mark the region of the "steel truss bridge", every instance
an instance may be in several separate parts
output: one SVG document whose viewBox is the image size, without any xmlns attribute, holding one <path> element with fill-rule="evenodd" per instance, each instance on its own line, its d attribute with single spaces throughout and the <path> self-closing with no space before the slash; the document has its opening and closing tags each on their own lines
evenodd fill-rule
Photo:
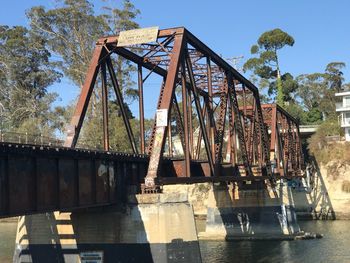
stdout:
<svg viewBox="0 0 350 263">
<path fill-rule="evenodd" d="M 291 178 L 303 176 L 304 164 L 297 121 L 279 106 L 274 104 L 261 105 L 258 89 L 249 81 L 186 29 L 182 27 L 160 30 L 156 42 L 122 47 L 117 47 L 118 36 L 105 37 L 98 40 L 89 66 L 84 85 L 68 130 L 64 147 L 0 142 L 0 216 L 4 217 L 52 211 L 71 211 L 78 208 L 109 205 L 124 201 L 127 187 L 133 185 L 141 192 L 151 192 L 166 184 L 182 184 L 202 182 L 267 182 L 271 184 L 282 178 Z M 113 61 L 122 58 L 137 65 L 139 100 L 139 120 L 140 138 L 136 138 L 128 117 Z M 76 148 L 92 94 L 96 88 L 102 89 L 103 141 L 104 151 L 82 149 Z M 130 144 L 130 153 L 110 152 L 108 96 L 110 90 L 114 91 Z M 150 75 L 158 75 L 162 81 L 159 84 L 160 89 L 156 115 L 150 138 L 146 142 L 144 119 L 144 85 Z M 184 154 L 176 157 L 173 152 L 173 140 L 176 135 L 180 139 Z M 194 136 L 194 128 L 200 131 Z"/>
</svg>

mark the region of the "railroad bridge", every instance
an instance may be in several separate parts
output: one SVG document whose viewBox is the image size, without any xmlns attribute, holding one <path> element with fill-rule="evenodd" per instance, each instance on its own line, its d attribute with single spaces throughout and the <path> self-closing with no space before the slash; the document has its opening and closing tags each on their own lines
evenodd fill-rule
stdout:
<svg viewBox="0 0 350 263">
<path fill-rule="evenodd" d="M 155 40 L 149 43 L 118 45 L 119 36 L 104 37 L 98 40 L 87 73 L 63 146 L 21 144 L 15 142 L 0 142 L 0 217 L 20 216 L 17 244 L 20 247 L 15 258 L 20 262 L 30 260 L 41 263 L 40 258 L 45 257 L 35 249 L 35 232 L 43 226 L 41 216 L 32 214 L 60 211 L 74 214 L 75 211 L 90 211 L 100 206 L 104 214 L 114 205 L 130 204 L 130 194 L 135 202 L 130 211 L 138 211 L 147 237 L 141 238 L 145 243 L 162 243 L 152 241 L 152 231 L 165 231 L 153 228 L 161 223 L 153 221 L 146 223 L 144 218 L 155 216 L 147 214 L 152 209 L 149 206 L 155 201 L 158 213 L 170 214 L 175 211 L 186 211 L 179 216 L 184 218 L 175 224 L 181 229 L 181 224 L 193 225 L 187 199 L 176 190 L 164 199 L 166 185 L 186 188 L 187 185 L 205 183 L 213 187 L 208 201 L 207 231 L 213 227 L 211 234 L 215 234 L 215 229 L 224 228 L 226 235 L 230 230 L 227 226 L 234 223 L 229 217 L 238 216 L 232 204 L 228 213 L 226 199 L 251 202 L 252 192 L 256 202 L 274 204 L 266 205 L 266 211 L 277 212 L 270 207 L 279 207 L 280 218 L 277 220 L 282 234 L 296 233 L 292 212 L 285 208 L 290 206 L 283 201 L 283 181 L 303 178 L 304 166 L 298 122 L 277 104 L 261 104 L 258 89 L 223 59 L 186 29 L 181 27 L 157 31 Z M 121 58 L 135 64 L 137 68 L 139 94 L 139 138 L 131 127 L 113 60 Z M 97 88 L 102 95 L 103 151 L 79 148 L 79 137 L 92 95 Z M 112 152 L 109 138 L 109 115 L 112 114 L 108 107 L 111 90 L 114 93 L 130 144 L 130 153 Z M 152 131 L 147 139 L 144 122 L 144 86 L 151 75 L 157 75 L 159 80 L 159 95 Z M 80 254 L 89 251 L 101 250 L 107 263 L 113 258 L 110 250 L 86 245 L 88 242 L 75 248 L 82 262 L 89 255 Z M 55 256 L 59 262 L 71 262 L 62 254 L 63 243 L 59 239 L 52 243 L 46 257 Z M 180 259 L 169 252 L 169 243 L 165 252 L 161 248 L 156 254 L 151 246 L 151 257 L 154 261 L 162 261 L 159 253 Z M 252 226 L 257 209 L 251 210 L 252 204 L 245 204 L 248 212 L 243 212 L 246 218 L 249 213 Z M 179 138 L 183 154 L 174 155 L 174 138 Z M 71 233 L 72 238 L 86 231 L 81 226 Z M 197 235 L 191 237 L 191 249 L 196 250 Z M 178 238 L 171 237 L 170 241 L 186 239 L 180 230 Z M 171 251 L 184 247 L 173 241 Z M 57 212 L 46 218 L 60 220 Z M 78 215 L 88 221 L 89 215 L 82 212 Z M 174 204 L 186 203 L 186 206 L 174 209 Z M 57 244 L 61 244 L 60 257 L 57 252 Z M 240 208 L 240 224 L 242 227 L 242 206 Z M 111 223 L 113 226 L 104 226 L 111 230 L 118 222 Z M 165 203 L 173 202 L 171 210 Z M 134 243 L 142 243 L 139 236 Z M 51 231 L 51 236 L 60 235 Z M 272 201 L 265 201 L 267 195 Z M 27 243 L 20 243 L 27 238 Z M 133 227 L 128 225 L 129 232 Z"/>
</svg>

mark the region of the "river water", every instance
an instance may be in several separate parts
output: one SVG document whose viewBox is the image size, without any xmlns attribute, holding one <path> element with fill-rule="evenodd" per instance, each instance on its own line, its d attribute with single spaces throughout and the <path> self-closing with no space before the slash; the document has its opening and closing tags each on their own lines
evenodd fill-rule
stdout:
<svg viewBox="0 0 350 263">
<path fill-rule="evenodd" d="M 320 263 L 320 262 L 329 263 L 335 262 L 340 263 L 350 263 L 350 221 L 302 221 L 298 223 L 304 231 L 311 232 L 316 232 L 324 234 L 324 238 L 313 240 L 287 241 L 231 241 L 233 242 L 203 241 L 200 242 L 203 263 L 221 263 L 244 262 L 294 262 L 299 263 L 303 262 Z M 12 258 L 15 244 L 16 223 L 11 222 L 9 223 L 0 223 L 0 263 L 12 262 Z"/>
<path fill-rule="evenodd" d="M 0 225 L 0 262 L 3 263 L 12 262 L 13 252 L 14 254 L 15 242 L 16 232 L 17 226 L 17 222 L 1 222 Z"/>
<path fill-rule="evenodd" d="M 327 263 L 335 262 L 340 263 L 350 263 L 350 221 L 301 221 L 299 224 L 302 230 L 309 232 L 315 232 L 324 234 L 324 238 L 312 240 L 284 241 L 238 241 L 228 242 L 201 242 L 201 250 L 203 263 L 256 262 L 289 262 L 304 263 L 302 262 L 318 263 L 322 262 Z"/>
</svg>

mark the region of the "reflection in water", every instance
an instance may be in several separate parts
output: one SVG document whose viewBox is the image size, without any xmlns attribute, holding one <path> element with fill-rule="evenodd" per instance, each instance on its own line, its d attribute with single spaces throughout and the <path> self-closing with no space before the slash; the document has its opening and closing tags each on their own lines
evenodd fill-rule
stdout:
<svg viewBox="0 0 350 263">
<path fill-rule="evenodd" d="M 12 262 L 13 255 L 15 246 L 15 241 L 17 225 L 17 221 L 15 222 L 1 222 L 0 225 L 0 262 L 3 263 Z"/>
<path fill-rule="evenodd" d="M 201 250 L 203 263 L 221 263 L 244 262 L 281 262 L 285 263 L 290 262 L 333 262 L 346 263 L 350 262 L 350 241 L 349 237 L 350 221 L 300 221 L 301 229 L 310 232 L 318 232 L 324 234 L 324 239 L 292 241 L 239 241 L 226 242 L 206 241 L 201 241 Z M 10 223 L 0 223 L 0 263 L 12 262 L 15 243 L 15 236 L 17 223 L 12 222 Z"/>
<path fill-rule="evenodd" d="M 300 223 L 301 229 L 310 232 L 318 232 L 324 234 L 324 239 L 292 241 L 235 241 L 229 242 L 203 241 L 200 243 L 203 263 L 209 263 L 256 262 L 313 262 L 335 262 L 346 263 L 350 262 L 350 242 L 348 229 L 350 228 L 350 221 L 305 221 Z"/>
</svg>

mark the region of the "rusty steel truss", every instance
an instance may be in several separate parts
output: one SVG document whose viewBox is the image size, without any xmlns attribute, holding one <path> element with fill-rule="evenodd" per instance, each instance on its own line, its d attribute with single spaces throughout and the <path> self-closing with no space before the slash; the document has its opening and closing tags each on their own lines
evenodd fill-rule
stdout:
<svg viewBox="0 0 350 263">
<path fill-rule="evenodd" d="M 102 83 L 104 146 L 105 150 L 109 151 L 107 96 L 107 79 L 109 79 L 113 87 L 120 107 L 133 153 L 149 153 L 150 161 L 145 181 L 146 187 L 152 187 L 156 184 L 173 182 L 182 183 L 188 183 L 206 180 L 198 177 L 216 178 L 224 176 L 228 180 L 237 180 L 243 176 L 248 180 L 257 178 L 273 178 L 270 161 L 269 140 L 265 126 L 257 88 L 234 69 L 223 59 L 184 28 L 174 28 L 159 31 L 158 37 L 155 43 L 135 45 L 128 47 L 117 47 L 118 36 L 101 38 L 97 43 L 84 85 L 71 124 L 72 130 L 67 139 L 65 146 L 75 147 L 77 142 L 89 101 L 99 74 Z M 136 64 L 138 69 L 139 104 L 141 144 L 137 145 L 128 119 L 125 112 L 122 95 L 113 65 L 114 56 L 119 56 Z M 145 141 L 143 88 L 144 82 L 150 74 L 156 74 L 161 76 L 163 80 L 160 84 L 160 90 L 157 109 L 166 115 L 167 125 L 158 125 L 156 116 L 151 136 L 147 146 Z M 163 159 L 166 147 L 168 157 L 175 157 L 173 171 L 168 174 L 160 174 Z M 175 135 L 180 140 L 183 147 L 183 159 L 173 156 L 173 139 Z M 250 106 L 254 113 L 254 118 L 245 118 L 245 113 L 239 110 L 241 105 Z M 201 172 L 193 173 L 196 166 L 203 167 Z M 146 78 L 142 78 L 144 69 L 149 71 Z M 248 126 L 251 126 L 250 132 L 246 132 Z"/>
<path fill-rule="evenodd" d="M 280 106 L 276 104 L 261 104 L 264 122 L 269 135 L 270 148 L 270 159 L 273 171 L 273 173 L 285 178 L 290 178 L 303 175 L 305 167 L 303 154 L 301 146 L 301 141 L 298 121 Z M 244 112 L 243 117 L 250 119 L 254 118 L 254 113 L 251 107 L 242 105 L 239 109 Z M 246 133 L 249 133 L 255 128 L 251 125 L 246 128 Z M 254 145 L 249 144 L 250 153 L 252 153 Z M 252 154 L 250 158 L 255 158 Z"/>
<path fill-rule="evenodd" d="M 303 175 L 305 167 L 303 153 L 302 151 L 300 134 L 298 121 L 280 106 L 275 104 L 263 104 L 262 108 L 265 122 L 269 130 L 270 136 L 270 145 L 271 159 L 275 170 L 274 172 L 286 177 L 290 178 Z"/>
<path fill-rule="evenodd" d="M 299 129 L 296 120 L 280 107 L 275 105 L 261 105 L 257 88 L 185 28 L 172 28 L 159 31 L 155 42 L 124 47 L 118 47 L 118 36 L 100 38 L 96 45 L 73 117 L 68 130 L 64 147 L 37 147 L 28 145 L 8 143 L 0 143 L 0 197 L 0 216 L 68 209 L 110 204 L 120 201 L 120 187 L 117 191 L 115 181 L 122 189 L 129 185 L 152 191 L 159 185 L 204 182 L 260 181 L 267 180 L 272 182 L 282 177 L 289 178 L 302 175 L 304 163 L 300 145 Z M 122 90 L 118 82 L 115 62 L 118 57 L 136 64 L 139 96 L 139 138 L 135 138 L 125 106 Z M 103 127 L 103 143 L 104 151 L 75 150 L 93 92 L 96 88 L 101 88 Z M 111 151 L 109 136 L 109 112 L 108 107 L 110 91 L 113 91 L 127 132 L 131 153 L 127 155 Z M 148 139 L 145 135 L 144 96 L 144 86 L 151 75 L 160 76 L 159 97 L 153 126 Z M 174 150 L 179 144 L 182 150 L 178 152 Z M 23 189 L 23 198 L 18 198 Z"/>
</svg>

